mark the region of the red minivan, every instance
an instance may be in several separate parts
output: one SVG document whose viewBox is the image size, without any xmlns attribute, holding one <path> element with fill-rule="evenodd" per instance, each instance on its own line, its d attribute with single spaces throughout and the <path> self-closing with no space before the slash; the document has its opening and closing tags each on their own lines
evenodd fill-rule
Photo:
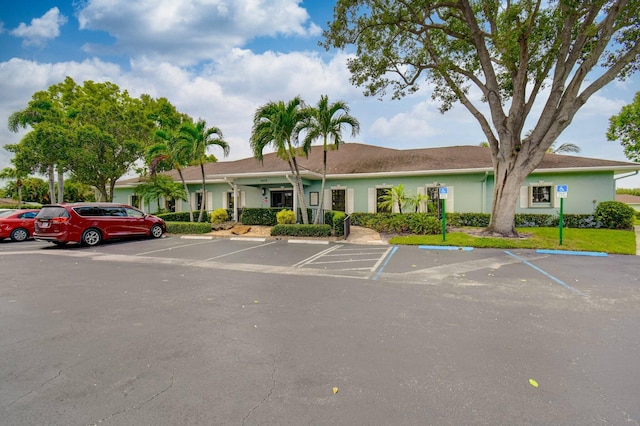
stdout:
<svg viewBox="0 0 640 426">
<path fill-rule="evenodd" d="M 150 215 L 128 205 L 112 203 L 72 203 L 68 204 L 53 204 L 43 206 L 36 217 L 34 237 L 36 240 L 49 241 L 61 246 L 70 242 L 83 244 L 89 246 L 94 246 L 107 239 L 116 239 L 134 236 L 150 236 L 159 239 L 166 231 L 166 225 L 164 221 L 156 216 Z"/>
</svg>

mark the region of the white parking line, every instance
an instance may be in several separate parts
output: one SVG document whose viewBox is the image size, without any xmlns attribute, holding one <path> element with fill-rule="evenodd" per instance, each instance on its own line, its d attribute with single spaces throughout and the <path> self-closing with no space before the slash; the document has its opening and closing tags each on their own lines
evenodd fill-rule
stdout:
<svg viewBox="0 0 640 426">
<path fill-rule="evenodd" d="M 192 246 L 211 243 L 214 243 L 218 240 L 207 240 L 207 241 L 188 244 L 187 244 L 160 249 L 150 251 L 141 253 L 134 254 L 137 256 L 141 256 L 149 254 L 167 251 L 170 251 L 174 249 Z"/>
<path fill-rule="evenodd" d="M 277 242 L 275 241 L 265 244 L 257 245 L 250 247 L 227 253 L 221 255 L 206 259 L 203 261 L 209 261 L 217 259 L 228 256 L 246 251 L 252 250 L 258 248 L 262 248 L 275 243 Z"/>
<path fill-rule="evenodd" d="M 341 245 L 336 245 L 318 253 L 293 265 L 293 267 L 301 267 L 314 261 L 314 260 L 319 258 L 326 254 L 331 252 L 343 246 Z"/>
</svg>

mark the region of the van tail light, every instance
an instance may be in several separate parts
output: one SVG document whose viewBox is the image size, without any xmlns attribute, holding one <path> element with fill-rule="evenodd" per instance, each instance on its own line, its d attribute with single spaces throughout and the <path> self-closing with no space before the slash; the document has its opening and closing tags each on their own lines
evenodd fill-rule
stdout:
<svg viewBox="0 0 640 426">
<path fill-rule="evenodd" d="M 52 218 L 52 222 L 55 223 L 65 223 L 67 222 L 69 218 L 65 217 L 54 217 L 56 218 Z"/>
</svg>

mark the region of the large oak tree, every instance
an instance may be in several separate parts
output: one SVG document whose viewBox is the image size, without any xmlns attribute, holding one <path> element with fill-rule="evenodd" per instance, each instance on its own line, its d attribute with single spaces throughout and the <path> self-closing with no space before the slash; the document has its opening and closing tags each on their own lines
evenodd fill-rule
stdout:
<svg viewBox="0 0 640 426">
<path fill-rule="evenodd" d="M 477 0 L 338 0 L 334 10 L 334 17 L 324 35 L 326 48 L 356 46 L 355 56 L 348 62 L 353 84 L 365 87 L 365 94 L 382 96 L 390 88 L 395 99 L 416 91 L 420 82 L 429 80 L 433 85 L 433 97 L 441 102 L 441 111 L 446 111 L 456 102 L 461 102 L 478 121 L 491 149 L 495 180 L 491 220 L 486 232 L 509 236 L 516 235 L 514 219 L 520 188 L 526 178 L 541 162 L 547 150 L 570 124 L 576 113 L 593 94 L 617 77 L 623 78 L 638 70 L 640 55 L 640 0 L 582 1 L 565 0 L 545 1 Z M 471 87 L 479 89 L 490 112 L 486 117 L 470 95 Z M 524 133 L 533 125 L 531 133 Z"/>
</svg>

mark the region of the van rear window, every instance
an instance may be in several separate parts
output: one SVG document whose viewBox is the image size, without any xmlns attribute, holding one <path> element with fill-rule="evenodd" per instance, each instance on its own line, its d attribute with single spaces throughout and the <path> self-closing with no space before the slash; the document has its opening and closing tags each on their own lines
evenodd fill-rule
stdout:
<svg viewBox="0 0 640 426">
<path fill-rule="evenodd" d="M 49 207 L 44 205 L 35 218 L 40 219 L 50 219 L 58 217 L 69 217 L 67 210 L 63 207 L 53 206 Z"/>
</svg>

